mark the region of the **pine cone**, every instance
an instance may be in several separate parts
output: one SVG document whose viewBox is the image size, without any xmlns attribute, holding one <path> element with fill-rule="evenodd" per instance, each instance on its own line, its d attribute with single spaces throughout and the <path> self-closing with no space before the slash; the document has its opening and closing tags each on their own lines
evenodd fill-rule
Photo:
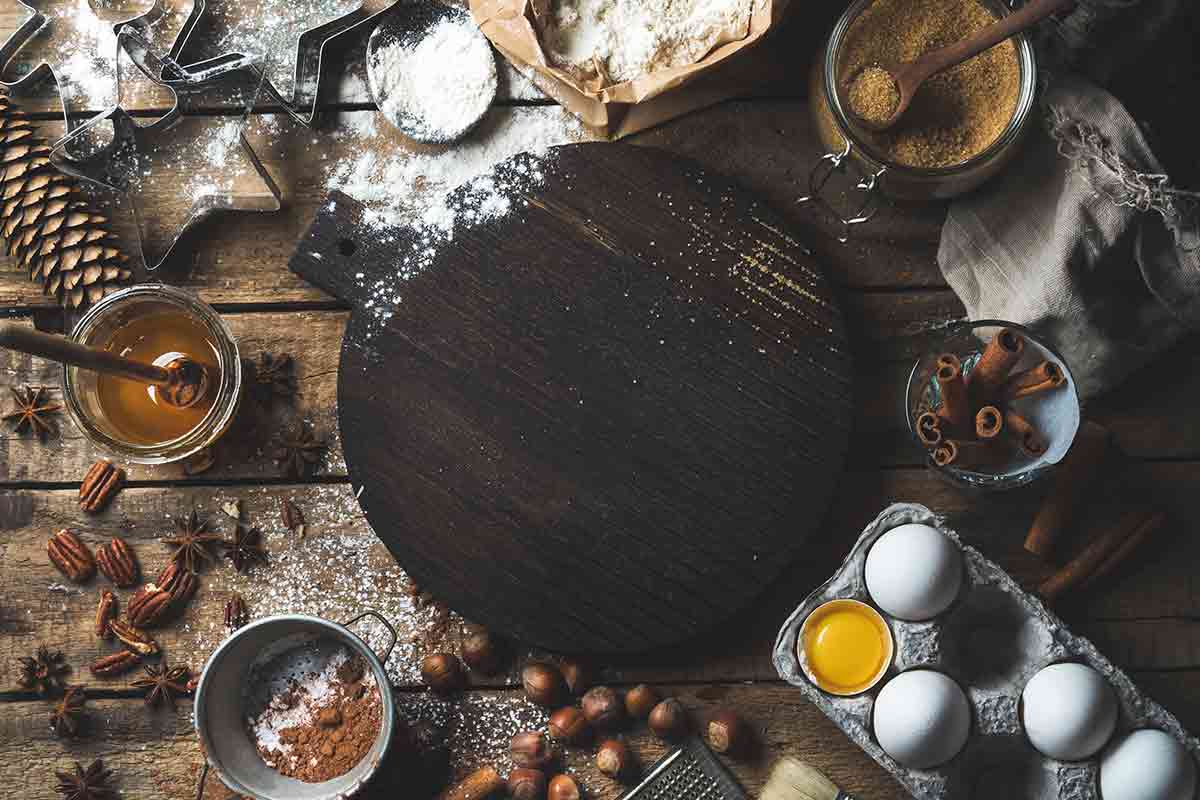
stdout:
<svg viewBox="0 0 1200 800">
<path fill-rule="evenodd" d="M 106 217 L 96 211 L 90 199 L 80 190 L 76 179 L 57 170 L 50 161 L 50 147 L 7 94 L 0 94 L 0 234 L 7 242 L 7 254 L 16 258 L 18 265 L 29 272 L 31 280 L 43 282 L 43 291 L 69 309 L 90 305 L 130 281 L 133 272 L 125 265 L 129 258 L 118 248 L 114 235 L 108 230 Z"/>
</svg>

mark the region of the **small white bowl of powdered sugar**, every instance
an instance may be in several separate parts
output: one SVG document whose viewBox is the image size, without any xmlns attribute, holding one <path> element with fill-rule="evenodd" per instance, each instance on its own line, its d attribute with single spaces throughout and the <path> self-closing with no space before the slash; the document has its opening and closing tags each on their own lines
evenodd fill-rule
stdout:
<svg viewBox="0 0 1200 800">
<path fill-rule="evenodd" d="M 465 10 L 429 0 L 399 4 L 382 18 L 368 40 L 366 63 L 369 88 L 380 112 L 405 135 L 420 142 L 442 144 L 460 140 L 484 117 L 496 95 L 498 82 L 497 70 L 491 45 Z"/>
</svg>

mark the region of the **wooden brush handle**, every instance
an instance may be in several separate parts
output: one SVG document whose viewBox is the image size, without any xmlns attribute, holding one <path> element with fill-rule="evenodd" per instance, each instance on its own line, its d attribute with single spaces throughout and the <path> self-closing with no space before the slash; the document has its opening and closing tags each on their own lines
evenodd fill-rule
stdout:
<svg viewBox="0 0 1200 800">
<path fill-rule="evenodd" d="M 5 348 L 80 367 L 87 370 L 120 376 L 144 383 L 165 386 L 170 384 L 171 380 L 168 370 L 162 367 L 125 358 L 107 351 L 93 348 L 74 342 L 64 337 L 37 331 L 31 328 L 11 323 L 0 324 L 0 346 Z"/>
</svg>

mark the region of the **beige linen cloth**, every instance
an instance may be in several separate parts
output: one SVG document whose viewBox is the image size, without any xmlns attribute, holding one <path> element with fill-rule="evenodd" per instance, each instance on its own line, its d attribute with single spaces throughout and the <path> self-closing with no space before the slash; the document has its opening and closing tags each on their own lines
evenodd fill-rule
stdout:
<svg viewBox="0 0 1200 800">
<path fill-rule="evenodd" d="M 995 318 L 1024 323 L 1042 334 L 1067 358 L 1082 398 L 1092 397 L 1124 379 L 1190 330 L 1200 330 L 1200 195 L 1174 187 L 1137 124 L 1117 99 L 1079 74 L 1089 74 L 1100 80 L 1139 37 L 1129 24 L 1105 17 L 1097 24 L 1098 10 L 1111 9 L 1114 17 L 1137 7 L 1138 3 L 1084 3 L 1075 13 L 1085 12 L 1088 25 L 1056 31 L 1050 46 L 1038 49 L 1075 68 L 1075 77 L 1053 76 L 1043 95 L 1042 124 L 1030 134 L 1023 151 L 1002 174 L 977 191 L 952 203 L 942 233 L 937 261 L 947 281 L 963 301 L 971 319 Z M 1125 45 L 1104 55 L 1086 35 L 1101 30 L 1123 33 Z M 1154 31 L 1164 23 L 1155 17 Z"/>
</svg>

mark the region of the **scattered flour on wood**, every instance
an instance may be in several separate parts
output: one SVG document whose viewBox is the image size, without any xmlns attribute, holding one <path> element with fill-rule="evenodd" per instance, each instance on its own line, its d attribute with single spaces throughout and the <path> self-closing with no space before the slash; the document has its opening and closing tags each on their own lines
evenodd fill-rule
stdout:
<svg viewBox="0 0 1200 800">
<path fill-rule="evenodd" d="M 408 36 L 385 45 L 373 54 L 370 67 L 380 111 L 390 119 L 397 120 L 403 128 L 420 133 L 425 138 L 451 140 L 459 137 L 485 114 L 496 93 L 498 78 L 492 49 L 467 13 L 462 12 L 443 19 L 416 38 Z"/>
<path fill-rule="evenodd" d="M 327 167 L 326 188 L 340 190 L 368 207 L 366 224 L 376 227 L 382 237 L 394 236 L 397 247 L 393 268 L 388 274 L 358 275 L 372 296 L 365 308 L 379 324 L 389 319 L 402 299 L 403 281 L 421 272 L 444 244 L 452 240 L 456 226 L 477 224 L 509 215 L 520 192 L 542 183 L 544 166 L 553 146 L 592 138 L 574 116 L 557 106 L 519 108 L 494 108 L 463 141 L 446 147 L 398 148 L 394 135 L 377 124 L 370 126 L 361 119 L 375 116 L 357 113 L 335 135 L 350 145 L 351 154 Z M 490 168 L 522 152 L 533 156 L 499 176 Z M 449 195 L 460 186 L 465 188 L 453 203 Z"/>
<path fill-rule="evenodd" d="M 554 0 L 550 19 L 543 35 L 543 45 L 556 63 L 574 68 L 586 74 L 595 74 L 597 60 L 612 83 L 628 81 L 657 70 L 696 63 L 720 44 L 747 37 L 754 0 Z"/>
</svg>

